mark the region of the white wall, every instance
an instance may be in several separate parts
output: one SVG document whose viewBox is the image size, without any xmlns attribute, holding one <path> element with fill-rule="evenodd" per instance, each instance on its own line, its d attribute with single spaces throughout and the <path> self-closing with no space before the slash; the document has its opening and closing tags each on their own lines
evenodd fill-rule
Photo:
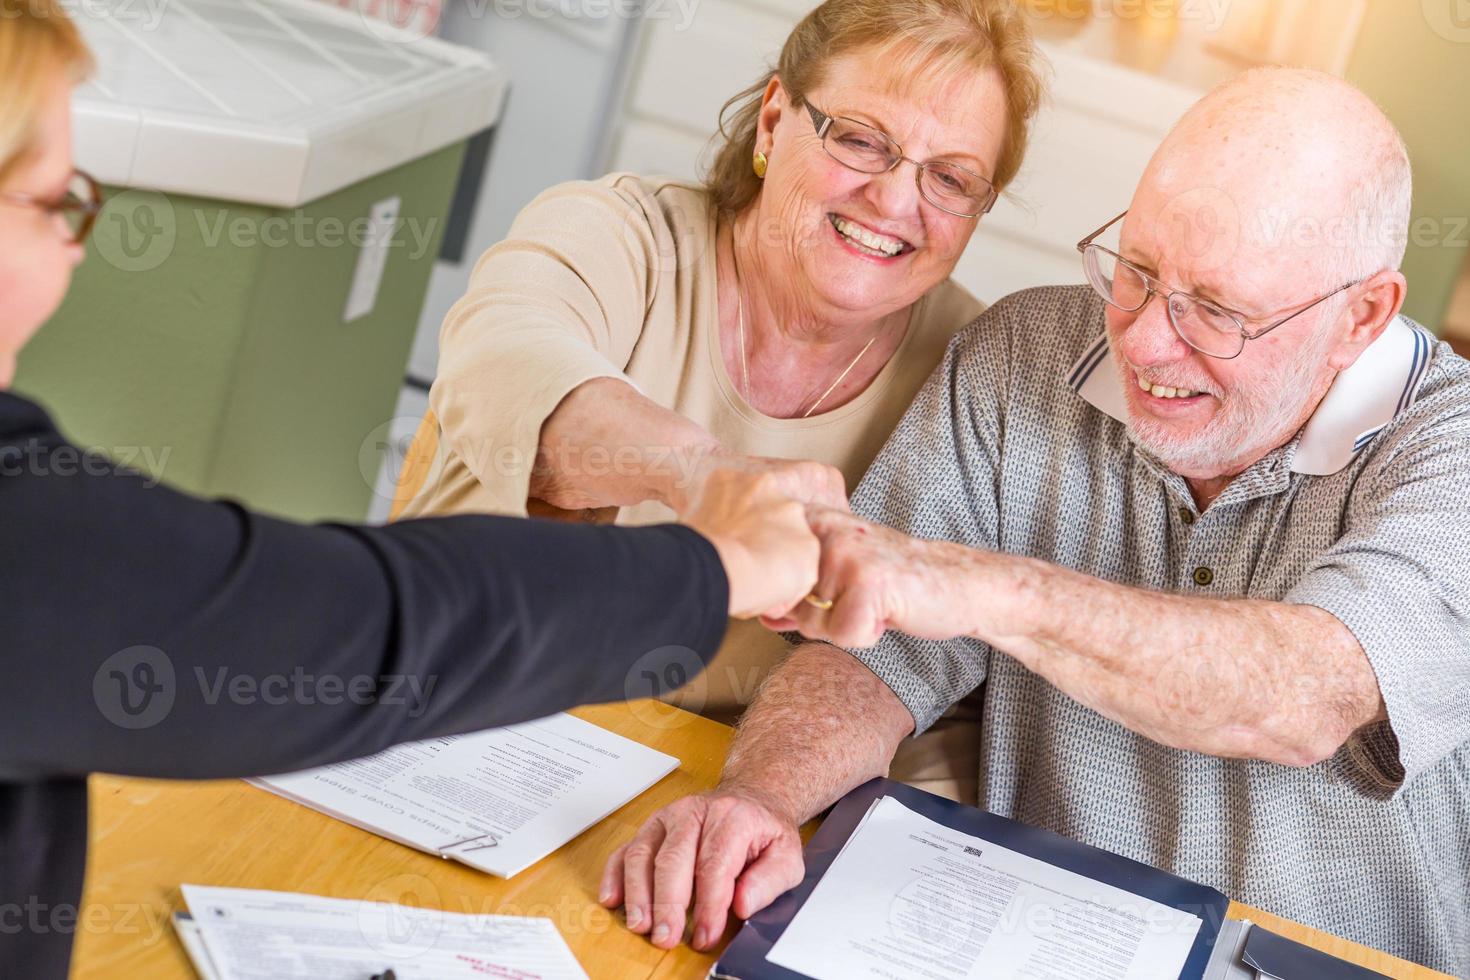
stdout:
<svg viewBox="0 0 1470 980">
<path fill-rule="evenodd" d="M 496 3 L 449 3 L 440 32 L 444 39 L 486 52 L 510 75 L 511 85 L 505 111 L 497 127 L 487 175 L 472 221 L 470 238 L 462 264 L 438 263 L 433 273 L 409 367 L 411 377 L 432 380 L 437 362 L 437 334 L 446 312 L 464 292 L 473 263 L 484 250 L 504 237 L 517 213 L 540 191 L 559 182 L 593 176 L 597 173 L 608 115 L 617 104 L 622 60 L 639 23 L 615 17 L 587 18 L 577 21 L 524 14 L 518 17 L 498 16 Z M 502 4 L 504 10 L 532 9 L 531 5 Z M 533 9 L 557 11 L 561 4 L 545 4 Z"/>
</svg>

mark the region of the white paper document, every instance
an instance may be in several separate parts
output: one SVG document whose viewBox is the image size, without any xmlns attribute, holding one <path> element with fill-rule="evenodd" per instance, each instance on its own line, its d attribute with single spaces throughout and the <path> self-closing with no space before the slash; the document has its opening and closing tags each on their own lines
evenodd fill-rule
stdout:
<svg viewBox="0 0 1470 980">
<path fill-rule="evenodd" d="M 1202 923 L 1200 918 L 955 830 L 920 815 L 888 796 L 876 801 L 767 956 L 769 961 L 819 980 L 894 978 L 1016 980 L 1177 980 Z"/>
<path fill-rule="evenodd" d="M 392 904 L 258 890 L 184 885 L 182 890 L 193 918 L 193 928 L 179 931 L 198 938 L 185 944 L 205 980 L 366 980 L 391 967 L 400 980 L 484 980 L 487 976 L 520 980 L 586 980 L 586 976 L 550 919 L 493 915 L 468 915 Z M 198 946 L 208 954 L 201 963 Z"/>
<path fill-rule="evenodd" d="M 189 913 L 176 911 L 173 915 L 172 920 L 177 935 L 196 971 L 200 980 L 220 980 L 220 975 L 205 947 L 202 935 L 198 925 Z"/>
<path fill-rule="evenodd" d="M 675 758 L 564 713 L 517 726 L 402 745 L 370 757 L 303 772 L 252 780 L 256 785 L 390 839 L 507 878 L 544 857 L 657 782 L 679 765 Z"/>
</svg>

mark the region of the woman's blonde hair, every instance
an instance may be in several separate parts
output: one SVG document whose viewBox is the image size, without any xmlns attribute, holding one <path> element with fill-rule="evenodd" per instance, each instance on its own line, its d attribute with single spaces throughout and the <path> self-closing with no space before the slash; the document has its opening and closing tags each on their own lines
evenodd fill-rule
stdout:
<svg viewBox="0 0 1470 980">
<path fill-rule="evenodd" d="M 1043 85 L 1029 23 L 1012 0 L 827 0 L 806 15 L 787 38 L 775 67 L 724 104 L 720 114 L 718 139 L 723 139 L 704 183 L 722 214 L 743 211 L 757 196 L 761 182 L 751 169 L 762 97 L 772 77 L 778 77 L 795 105 L 803 105 L 806 93 L 820 84 L 833 58 L 867 47 L 879 46 L 900 52 L 893 70 L 924 71 L 941 74 L 958 70 L 995 68 L 1001 74 L 1006 94 L 1006 133 L 993 183 L 1001 191 L 1015 176 L 1023 160 L 1031 123 L 1042 99 Z"/>
<path fill-rule="evenodd" d="M 0 0 L 0 182 L 8 177 L 13 169 L 35 151 L 38 134 L 38 120 L 47 86 L 59 71 L 75 82 L 84 79 L 93 68 L 92 57 L 75 26 L 56 0 Z"/>
</svg>

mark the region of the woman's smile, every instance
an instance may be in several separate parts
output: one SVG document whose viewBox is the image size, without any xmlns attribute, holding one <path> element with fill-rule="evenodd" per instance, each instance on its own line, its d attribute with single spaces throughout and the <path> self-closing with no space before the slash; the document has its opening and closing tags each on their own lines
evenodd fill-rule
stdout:
<svg viewBox="0 0 1470 980">
<path fill-rule="evenodd" d="M 826 217 L 840 242 L 850 251 L 862 257 L 889 263 L 914 251 L 916 247 L 909 241 L 903 238 L 882 233 L 868 225 L 836 213 L 828 213 Z"/>
</svg>

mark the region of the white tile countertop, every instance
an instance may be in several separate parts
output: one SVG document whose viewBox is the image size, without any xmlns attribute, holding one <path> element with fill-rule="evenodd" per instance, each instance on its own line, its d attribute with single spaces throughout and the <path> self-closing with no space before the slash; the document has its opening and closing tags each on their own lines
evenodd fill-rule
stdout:
<svg viewBox="0 0 1470 980">
<path fill-rule="evenodd" d="M 398 29 L 312 0 L 88 0 L 72 13 L 98 60 L 98 72 L 73 96 L 77 163 L 106 184 L 292 208 L 451 144 L 493 125 L 501 113 L 509 79 L 486 55 Z"/>
</svg>

